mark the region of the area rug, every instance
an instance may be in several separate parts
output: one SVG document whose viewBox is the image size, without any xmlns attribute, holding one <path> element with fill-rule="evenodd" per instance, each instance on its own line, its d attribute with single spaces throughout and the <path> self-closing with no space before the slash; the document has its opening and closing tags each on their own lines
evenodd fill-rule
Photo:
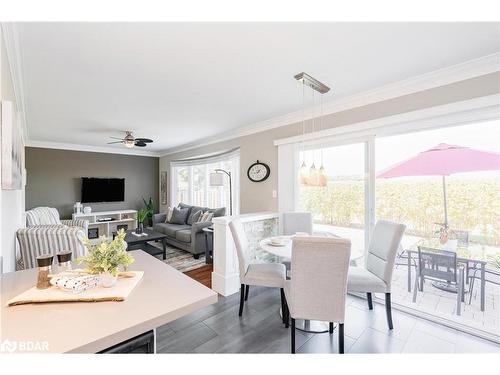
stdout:
<svg viewBox="0 0 500 375">
<path fill-rule="evenodd" d="M 201 253 L 199 259 L 194 259 L 193 255 L 188 252 L 171 246 L 167 244 L 167 256 L 164 262 L 181 272 L 185 272 L 200 268 L 205 265 L 205 255 Z M 152 241 L 148 243 L 161 249 L 162 247 L 161 243 L 157 243 Z"/>
</svg>

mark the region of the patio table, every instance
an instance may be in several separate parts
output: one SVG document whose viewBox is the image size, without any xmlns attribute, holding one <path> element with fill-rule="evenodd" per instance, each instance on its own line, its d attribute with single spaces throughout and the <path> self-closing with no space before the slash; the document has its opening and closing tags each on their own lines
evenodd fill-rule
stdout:
<svg viewBox="0 0 500 375">
<path fill-rule="evenodd" d="M 407 256 L 408 278 L 408 292 L 411 292 L 411 279 L 412 255 L 416 253 L 418 258 L 418 247 L 426 247 L 425 251 L 429 252 L 433 250 L 438 251 L 442 250 L 455 251 L 457 254 L 457 262 L 464 263 L 466 266 L 466 270 L 468 270 L 468 266 L 472 263 L 475 267 L 480 266 L 480 272 L 481 287 L 480 296 L 480 305 L 481 311 L 485 311 L 485 272 L 486 266 L 489 262 L 488 256 L 494 254 L 489 254 L 486 250 L 484 246 L 477 244 L 461 245 L 457 245 L 456 249 L 451 249 L 441 244 L 437 238 L 420 240 L 408 249 L 406 249 Z"/>
</svg>

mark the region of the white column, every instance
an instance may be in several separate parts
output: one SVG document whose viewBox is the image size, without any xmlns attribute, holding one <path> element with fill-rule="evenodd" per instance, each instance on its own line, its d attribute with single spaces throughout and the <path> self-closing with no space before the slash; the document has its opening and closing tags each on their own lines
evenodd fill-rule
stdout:
<svg viewBox="0 0 500 375">
<path fill-rule="evenodd" d="M 213 219 L 214 235 L 213 263 L 212 282 L 212 289 L 220 294 L 224 296 L 228 296 L 239 291 L 240 285 L 238 266 L 238 262 L 234 242 L 228 225 L 232 218 L 229 215 L 224 217 L 218 217 Z"/>
</svg>

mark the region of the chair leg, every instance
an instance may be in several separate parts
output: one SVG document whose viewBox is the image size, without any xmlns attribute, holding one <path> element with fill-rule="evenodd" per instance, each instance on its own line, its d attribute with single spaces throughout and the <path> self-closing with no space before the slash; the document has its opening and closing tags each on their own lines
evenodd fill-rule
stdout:
<svg viewBox="0 0 500 375">
<path fill-rule="evenodd" d="M 373 310 L 372 294 L 371 292 L 367 292 L 369 293 L 365 293 L 367 294 L 367 298 L 368 306 L 369 310 Z"/>
<path fill-rule="evenodd" d="M 464 281 L 463 274 L 463 268 L 460 268 L 459 272 L 457 290 L 457 316 L 461 316 L 461 305 L 463 294 L 463 287 L 464 289 L 463 282 Z"/>
<path fill-rule="evenodd" d="M 295 354 L 295 319 L 293 318 L 291 318 L 291 353 L 294 354 Z"/>
<path fill-rule="evenodd" d="M 334 327 L 334 323 L 332 322 L 330 322 L 329 325 L 329 334 L 333 334 Z"/>
<path fill-rule="evenodd" d="M 249 285 L 246 285 L 245 300 L 246 301 L 248 300 L 249 290 Z"/>
<path fill-rule="evenodd" d="M 339 323 L 338 327 L 339 335 L 339 352 L 340 354 L 344 354 L 344 323 Z"/>
<path fill-rule="evenodd" d="M 290 313 L 287 301 L 286 302 L 286 297 L 284 296 L 284 309 L 285 319 L 284 317 L 285 328 L 289 328 L 290 314 Z"/>
<path fill-rule="evenodd" d="M 392 313 L 391 308 L 391 293 L 386 293 L 385 296 L 385 303 L 387 319 L 388 325 L 391 330 L 393 329 Z"/>
<path fill-rule="evenodd" d="M 286 313 L 285 300 L 284 289 L 282 288 L 280 288 L 281 309 L 282 313 L 282 323 L 285 324 L 286 322 Z"/>
<path fill-rule="evenodd" d="M 241 284 L 240 293 L 240 299 L 239 316 L 241 317 L 242 315 L 244 304 L 245 284 Z"/>
<path fill-rule="evenodd" d="M 472 295 L 474 286 L 475 278 L 472 278 L 469 285 L 469 305 L 471 305 Z"/>
</svg>

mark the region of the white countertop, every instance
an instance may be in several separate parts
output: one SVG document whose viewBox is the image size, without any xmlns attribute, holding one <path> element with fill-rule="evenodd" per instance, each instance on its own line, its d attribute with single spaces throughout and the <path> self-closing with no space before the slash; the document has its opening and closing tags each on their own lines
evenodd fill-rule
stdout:
<svg viewBox="0 0 500 375">
<path fill-rule="evenodd" d="M 7 307 L 7 301 L 11 298 L 34 285 L 36 281 L 36 269 L 8 273 L 1 276 L 0 343 L 4 340 L 20 342 L 30 342 L 48 343 L 48 351 L 43 352 L 61 353 L 68 352 L 93 353 L 97 352 L 193 312 L 201 308 L 217 302 L 217 293 L 199 283 L 141 250 L 129 252 L 136 258 L 130 270 L 144 270 L 144 276 L 127 300 L 122 302 L 73 303 L 36 304 Z"/>
</svg>

